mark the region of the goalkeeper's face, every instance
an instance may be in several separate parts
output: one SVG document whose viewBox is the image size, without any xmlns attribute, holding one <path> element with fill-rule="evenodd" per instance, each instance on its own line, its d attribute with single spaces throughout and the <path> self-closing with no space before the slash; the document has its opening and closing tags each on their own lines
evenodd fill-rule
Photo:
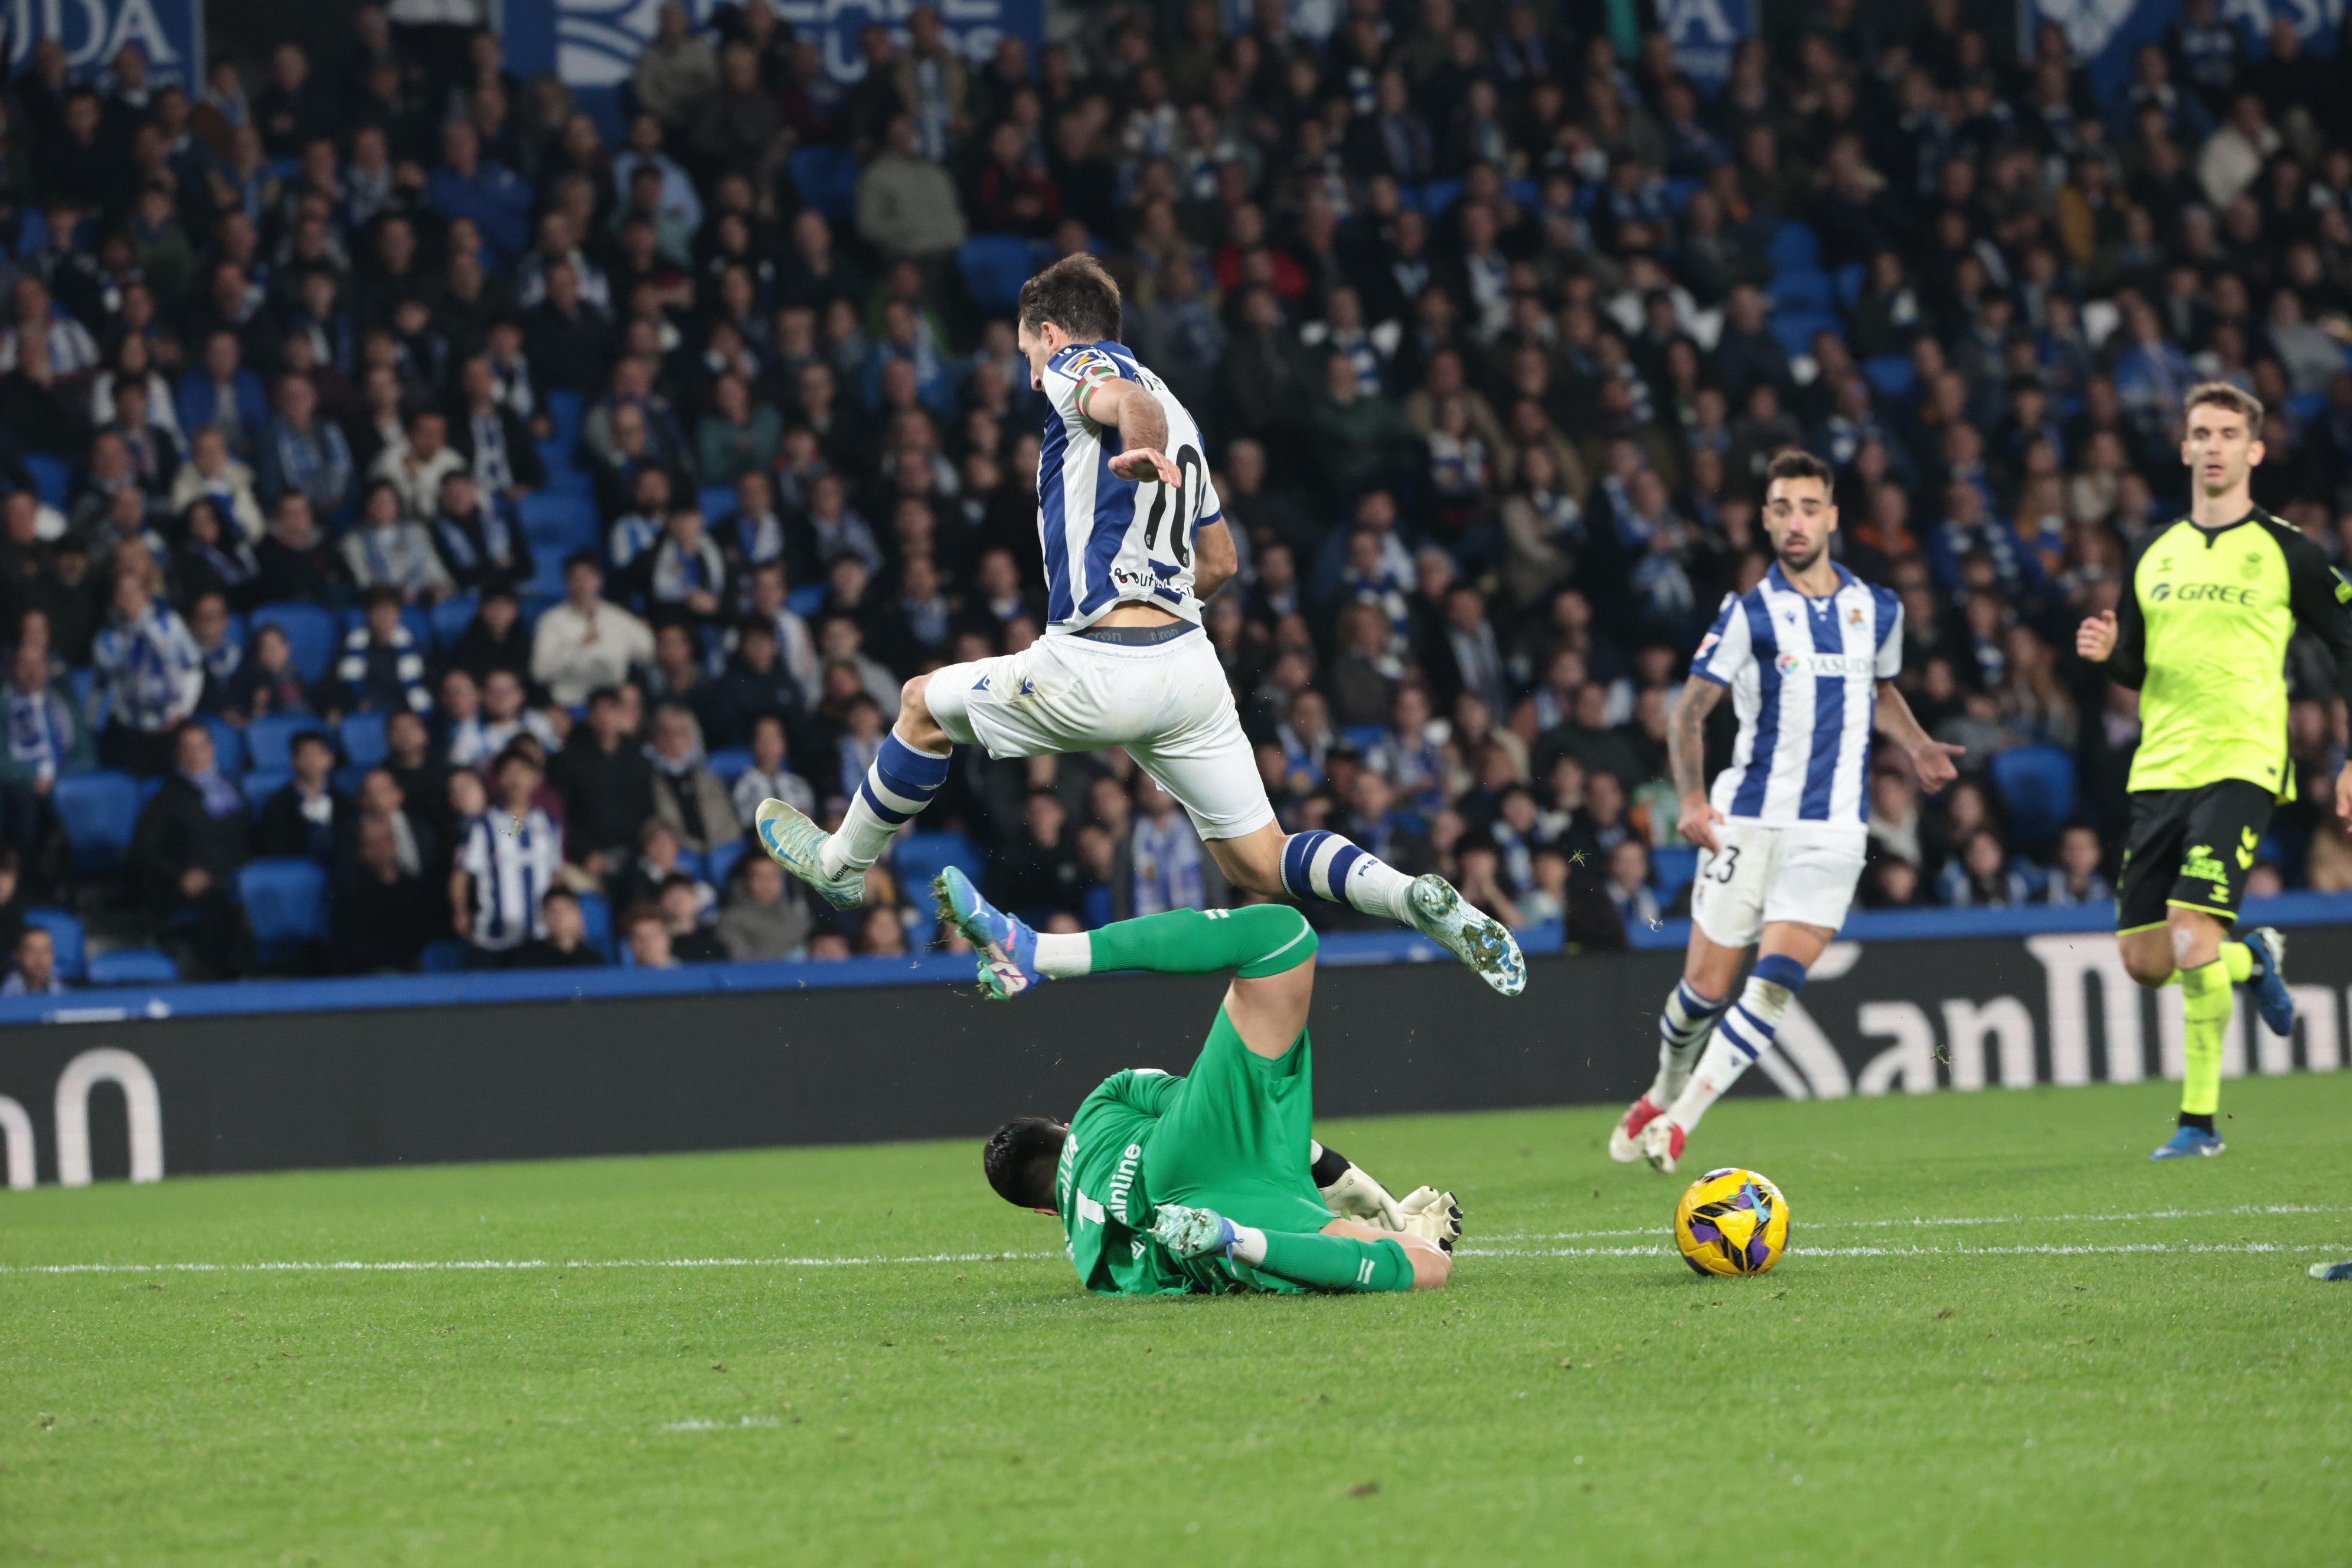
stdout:
<svg viewBox="0 0 2352 1568">
<path fill-rule="evenodd" d="M 1042 1213 L 1055 1213 L 1055 1178 L 1068 1131 L 1066 1123 L 1034 1116 L 1015 1118 L 998 1128 L 984 1147 L 983 1168 L 992 1188 L 1009 1203 Z"/>
</svg>

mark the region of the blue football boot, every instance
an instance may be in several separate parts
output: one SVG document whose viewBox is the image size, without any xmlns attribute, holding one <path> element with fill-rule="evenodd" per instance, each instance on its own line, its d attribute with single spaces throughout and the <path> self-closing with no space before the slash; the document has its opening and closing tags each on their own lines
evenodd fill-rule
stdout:
<svg viewBox="0 0 2352 1568">
<path fill-rule="evenodd" d="M 2294 1006 L 2283 973 L 2285 939 L 2275 928 L 2261 927 L 2249 931 L 2245 940 L 2255 962 L 2247 984 L 2252 989 L 2263 1023 L 2274 1034 L 2284 1037 L 2291 1033 Z"/>
<path fill-rule="evenodd" d="M 2158 1161 L 2221 1154 L 2226 1146 L 2218 1134 L 2192 1127 L 2183 1126 L 2177 1129 L 2170 1138 L 2152 1152 L 2150 1159 Z"/>
<path fill-rule="evenodd" d="M 2309 1272 L 2313 1279 L 2326 1282 L 2340 1282 L 2352 1281 L 2352 1260 L 2334 1263 L 2316 1263 L 2310 1266 Z"/>
<path fill-rule="evenodd" d="M 960 868 L 950 866 L 933 879 L 932 889 L 940 919 L 959 930 L 981 954 L 977 977 L 991 999 L 1007 1000 L 1047 978 L 1035 965 L 1036 932 L 1018 918 L 999 910 L 986 900 Z"/>
</svg>

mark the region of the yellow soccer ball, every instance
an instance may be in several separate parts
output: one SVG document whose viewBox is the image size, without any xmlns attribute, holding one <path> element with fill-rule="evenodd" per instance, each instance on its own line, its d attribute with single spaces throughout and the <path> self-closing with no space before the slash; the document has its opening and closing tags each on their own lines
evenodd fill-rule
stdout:
<svg viewBox="0 0 2352 1568">
<path fill-rule="evenodd" d="M 1771 1268 L 1786 1251 L 1790 1216 L 1787 1202 L 1773 1183 L 1754 1172 L 1732 1167 L 1711 1171 L 1691 1184 L 1678 1202 L 1675 1222 L 1675 1241 L 1684 1258 L 1696 1273 L 1719 1276 L 1760 1274 Z"/>
</svg>

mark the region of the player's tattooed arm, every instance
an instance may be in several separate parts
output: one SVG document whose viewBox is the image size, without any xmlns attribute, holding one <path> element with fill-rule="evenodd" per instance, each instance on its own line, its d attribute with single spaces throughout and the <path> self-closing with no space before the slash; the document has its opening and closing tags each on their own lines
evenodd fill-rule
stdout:
<svg viewBox="0 0 2352 1568">
<path fill-rule="evenodd" d="M 1194 595 L 1203 604 L 1214 596 L 1238 572 L 1237 552 L 1227 523 L 1221 521 L 1199 525 L 1193 540 Z"/>
<path fill-rule="evenodd" d="M 1157 399 L 1138 383 L 1109 376 L 1083 385 L 1077 394 L 1079 411 L 1095 424 L 1119 429 L 1123 450 L 1108 465 L 1117 477 L 1139 481 L 1154 479 L 1171 486 L 1181 484 L 1181 473 L 1164 450 L 1170 436 L 1166 415 Z"/>
<path fill-rule="evenodd" d="M 1874 716 L 1875 727 L 1894 740 L 1911 759 L 1923 792 L 1935 794 L 1957 778 L 1957 759 L 1966 753 L 1963 746 L 1936 742 L 1919 723 L 1900 689 L 1891 680 L 1878 680 Z"/>
<path fill-rule="evenodd" d="M 1682 807 L 1677 828 L 1685 839 L 1711 852 L 1719 848 L 1713 825 L 1723 818 L 1707 799 L 1705 790 L 1705 723 L 1725 689 L 1721 684 L 1699 675 L 1692 675 L 1675 704 L 1669 719 L 1667 742 L 1670 773 Z"/>
</svg>

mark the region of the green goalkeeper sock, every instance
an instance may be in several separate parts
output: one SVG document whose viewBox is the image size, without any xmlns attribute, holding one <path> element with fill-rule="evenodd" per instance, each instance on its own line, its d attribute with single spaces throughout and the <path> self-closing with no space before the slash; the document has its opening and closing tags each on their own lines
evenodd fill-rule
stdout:
<svg viewBox="0 0 2352 1568">
<path fill-rule="evenodd" d="M 1261 904 L 1227 910 L 1177 910 L 1114 923 L 1082 936 L 1038 937 L 1037 961 L 1042 971 L 1053 977 L 1127 970 L 1187 974 L 1237 970 L 1244 979 L 1281 973 L 1313 958 L 1318 940 L 1298 910 L 1288 905 Z"/>
<path fill-rule="evenodd" d="M 2181 1104 L 2182 1114 L 2210 1117 L 2218 1110 L 2224 1033 L 2231 1018 L 2233 999 L 2226 963 L 2221 959 L 2180 973 L 2184 1016 L 2184 1077 Z"/>
<path fill-rule="evenodd" d="M 1402 1244 L 1392 1239 L 1367 1240 L 1344 1236 L 1265 1231 L 1264 1260 L 1254 1267 L 1296 1284 L 1336 1291 L 1404 1291 L 1412 1289 L 1413 1268 Z"/>
</svg>

